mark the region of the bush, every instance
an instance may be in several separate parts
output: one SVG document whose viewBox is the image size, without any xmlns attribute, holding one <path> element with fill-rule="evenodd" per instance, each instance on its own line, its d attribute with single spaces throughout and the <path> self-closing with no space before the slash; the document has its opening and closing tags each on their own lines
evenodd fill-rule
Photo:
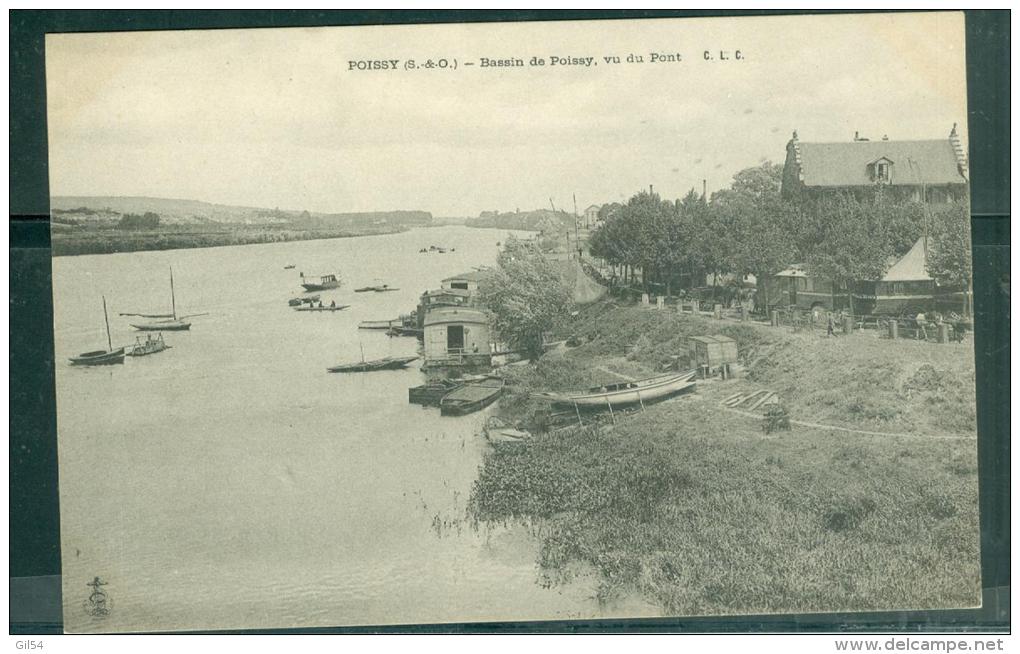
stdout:
<svg viewBox="0 0 1020 654">
<path fill-rule="evenodd" d="M 789 431 L 791 426 L 788 412 L 784 406 L 780 404 L 774 404 L 768 408 L 763 417 L 763 430 L 766 435 L 777 431 Z"/>
<path fill-rule="evenodd" d="M 823 525 L 827 530 L 835 532 L 844 532 L 858 528 L 866 519 L 874 513 L 877 507 L 876 502 L 869 497 L 858 497 L 836 503 L 823 513 Z"/>
</svg>

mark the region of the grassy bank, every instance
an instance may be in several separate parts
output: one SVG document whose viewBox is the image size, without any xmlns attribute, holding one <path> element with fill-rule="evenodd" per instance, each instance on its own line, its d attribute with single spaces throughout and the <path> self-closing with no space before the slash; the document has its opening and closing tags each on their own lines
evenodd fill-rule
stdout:
<svg viewBox="0 0 1020 654">
<path fill-rule="evenodd" d="M 598 571 L 600 599 L 638 592 L 675 614 L 951 607 L 972 605 L 978 600 L 979 582 L 976 446 L 973 407 L 973 355 L 970 347 L 883 340 L 870 333 L 832 339 L 762 326 L 691 317 L 637 307 L 602 304 L 587 307 L 562 330 L 585 343 L 508 372 L 510 387 L 499 409 L 505 417 L 541 431 L 544 407 L 528 395 L 530 391 L 568 389 L 652 373 L 673 360 L 688 335 L 722 333 L 738 341 L 744 373 L 739 380 L 701 384 L 695 392 L 606 423 L 539 433 L 522 449 L 492 452 L 485 460 L 472 494 L 471 513 L 476 520 L 540 522 L 539 568 L 554 583 L 580 568 Z M 720 408 L 722 398 L 752 387 L 777 390 L 795 421 L 886 433 L 880 436 L 794 424 L 792 431 L 764 438 L 759 420 Z"/>
<path fill-rule="evenodd" d="M 226 226 L 221 227 L 178 225 L 152 230 L 127 230 L 112 228 L 86 228 L 82 227 L 54 229 L 52 233 L 52 250 L 54 256 L 61 256 L 156 250 L 211 247 L 350 237 L 400 232 L 408 228 L 401 226 L 378 226 L 336 229 L 300 229 L 269 226 Z"/>
</svg>

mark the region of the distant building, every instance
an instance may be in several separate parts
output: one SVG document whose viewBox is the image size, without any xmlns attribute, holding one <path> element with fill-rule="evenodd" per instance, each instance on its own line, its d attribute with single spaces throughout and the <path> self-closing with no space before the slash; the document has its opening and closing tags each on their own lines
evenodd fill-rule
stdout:
<svg viewBox="0 0 1020 654">
<path fill-rule="evenodd" d="M 424 319 L 424 362 L 426 367 L 469 366 L 491 366 L 491 322 L 489 314 L 480 309 L 467 307 L 437 306 L 429 309 Z"/>
<path fill-rule="evenodd" d="M 856 134 L 851 142 L 800 142 L 796 130 L 788 143 L 782 182 L 782 196 L 788 198 L 822 194 L 837 191 L 859 193 L 881 186 L 887 187 L 896 200 L 944 203 L 966 199 L 968 190 L 968 165 L 955 123 L 947 139 L 907 141 L 865 139 Z"/>
<path fill-rule="evenodd" d="M 596 224 L 599 219 L 599 212 L 602 206 L 593 204 L 584 210 L 584 222 L 585 226 L 589 227 Z"/>
</svg>

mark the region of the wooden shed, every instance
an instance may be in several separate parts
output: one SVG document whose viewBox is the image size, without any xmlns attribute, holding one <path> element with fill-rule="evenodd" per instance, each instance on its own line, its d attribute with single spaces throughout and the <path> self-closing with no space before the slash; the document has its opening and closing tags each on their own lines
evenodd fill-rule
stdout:
<svg viewBox="0 0 1020 654">
<path fill-rule="evenodd" d="M 738 362 L 738 355 L 737 344 L 732 338 L 718 335 L 710 335 L 708 336 L 695 336 L 688 339 L 688 352 L 690 363 L 693 367 L 700 369 L 707 366 L 710 372 L 714 372 L 725 364 Z"/>
</svg>

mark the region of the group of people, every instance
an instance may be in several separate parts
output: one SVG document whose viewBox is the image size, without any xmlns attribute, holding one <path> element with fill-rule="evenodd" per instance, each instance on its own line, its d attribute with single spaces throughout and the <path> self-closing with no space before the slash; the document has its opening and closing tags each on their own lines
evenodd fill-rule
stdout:
<svg viewBox="0 0 1020 654">
<path fill-rule="evenodd" d="M 968 327 L 967 321 L 961 316 L 955 312 L 950 312 L 947 316 L 935 310 L 927 315 L 923 310 L 907 320 L 912 320 L 916 329 L 916 340 L 929 340 L 929 329 L 937 330 L 940 325 L 946 324 L 950 326 L 950 339 L 955 342 L 962 342 Z M 829 311 L 827 315 L 827 337 L 835 336 L 837 327 L 847 315 L 845 311 L 833 312 Z"/>
<path fill-rule="evenodd" d="M 964 335 L 967 331 L 968 325 L 964 318 L 955 312 L 951 312 L 945 316 L 936 310 L 927 315 L 922 311 L 915 315 L 914 320 L 917 331 L 917 340 L 927 340 L 929 328 L 937 330 L 939 325 L 947 324 L 951 327 L 950 334 L 950 338 L 955 342 L 962 342 Z"/>
</svg>

